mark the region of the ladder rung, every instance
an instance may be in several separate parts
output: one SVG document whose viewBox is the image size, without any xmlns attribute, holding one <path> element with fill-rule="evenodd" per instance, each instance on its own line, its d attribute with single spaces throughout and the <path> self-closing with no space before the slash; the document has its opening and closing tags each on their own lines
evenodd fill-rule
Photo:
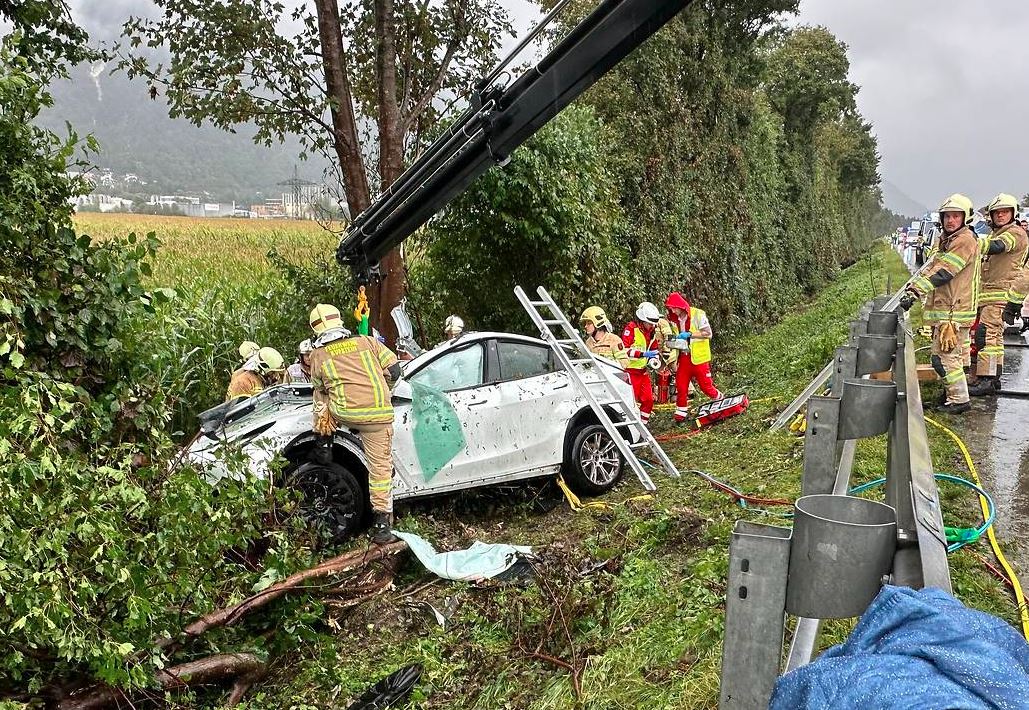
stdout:
<svg viewBox="0 0 1029 710">
<path fill-rule="evenodd" d="M 546 325 L 563 325 L 565 322 L 560 319 L 544 319 L 542 322 Z"/>
<path fill-rule="evenodd" d="M 555 339 L 556 343 L 565 345 L 570 344 L 576 344 L 576 340 L 572 339 Z"/>
<path fill-rule="evenodd" d="M 579 358 L 575 359 L 568 360 L 570 364 L 584 364 L 593 362 L 592 358 Z M 595 384 L 593 383 L 583 383 L 586 384 Z"/>
<path fill-rule="evenodd" d="M 642 422 L 632 421 L 634 420 L 625 421 L 613 423 L 613 426 L 618 427 L 642 426 Z"/>
<path fill-rule="evenodd" d="M 529 301 L 530 305 L 537 307 L 542 306 L 546 306 L 550 304 L 546 301 L 541 300 L 535 301 L 531 301 L 532 300 Z"/>
<path fill-rule="evenodd" d="M 629 448 L 632 449 L 641 448 L 650 445 L 649 441 L 643 439 L 642 441 L 630 444 L 629 443 Z"/>
</svg>

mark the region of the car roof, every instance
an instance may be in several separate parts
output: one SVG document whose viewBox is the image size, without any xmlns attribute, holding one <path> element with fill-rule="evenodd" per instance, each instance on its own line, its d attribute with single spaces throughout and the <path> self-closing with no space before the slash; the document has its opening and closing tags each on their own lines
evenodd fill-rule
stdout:
<svg viewBox="0 0 1029 710">
<path fill-rule="evenodd" d="M 434 359 L 446 351 L 459 348 L 470 343 L 482 342 L 492 339 L 515 340 L 546 347 L 547 343 L 539 338 L 513 333 L 493 331 L 477 332 L 461 333 L 459 336 L 423 353 L 417 357 L 405 363 L 405 370 L 417 368 L 430 360 Z"/>
</svg>

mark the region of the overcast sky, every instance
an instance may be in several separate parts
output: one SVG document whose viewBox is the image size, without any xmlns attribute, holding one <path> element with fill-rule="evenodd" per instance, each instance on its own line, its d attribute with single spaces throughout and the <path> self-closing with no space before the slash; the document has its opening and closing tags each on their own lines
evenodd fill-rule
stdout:
<svg viewBox="0 0 1029 710">
<path fill-rule="evenodd" d="M 1021 196 L 1029 191 L 1029 177 L 1025 177 L 1018 145 L 1029 111 L 1029 92 L 1022 87 L 1022 76 L 1029 61 L 1029 3 L 1024 0 L 991 0 L 987 3 L 971 3 L 961 0 L 801 0 L 800 24 L 823 24 L 848 45 L 852 80 L 862 87 L 857 100 L 861 111 L 874 125 L 882 158 L 881 175 L 917 201 L 932 207 L 954 191 L 966 192 L 980 205 L 1000 190 Z M 153 6 L 146 0 L 70 0 L 77 18 L 93 33 L 115 32 L 127 15 Z M 514 13 L 518 30 L 523 30 L 534 14 L 523 0 L 503 0 Z M 1010 87 L 998 101 L 988 93 L 1001 87 Z"/>
</svg>

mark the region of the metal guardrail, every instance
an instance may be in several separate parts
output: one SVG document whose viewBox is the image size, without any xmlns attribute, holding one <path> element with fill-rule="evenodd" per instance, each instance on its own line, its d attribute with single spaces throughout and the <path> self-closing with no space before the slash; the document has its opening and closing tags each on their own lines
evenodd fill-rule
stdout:
<svg viewBox="0 0 1029 710">
<path fill-rule="evenodd" d="M 807 404 L 802 491 L 792 529 L 741 521 L 733 532 L 730 549 L 720 707 L 726 710 L 766 709 L 781 667 L 787 614 L 798 617 L 784 668 L 786 672 L 810 663 L 817 650 L 822 619 L 859 616 L 883 584 L 951 589 L 945 536 L 922 409 L 913 341 L 906 314 L 895 310 L 901 291 L 892 298 L 880 297 L 864 306 L 847 342 L 805 391 Z M 886 480 L 883 503 L 847 496 L 857 439 L 887 434 Z M 813 396 L 831 379 L 829 396 Z M 890 378 L 870 377 L 873 373 L 887 373 Z"/>
</svg>

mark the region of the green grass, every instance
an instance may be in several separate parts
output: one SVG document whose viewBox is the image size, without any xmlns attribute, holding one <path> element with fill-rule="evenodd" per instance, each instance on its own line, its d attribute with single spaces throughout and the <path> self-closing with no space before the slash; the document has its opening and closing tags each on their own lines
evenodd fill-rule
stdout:
<svg viewBox="0 0 1029 710">
<path fill-rule="evenodd" d="M 677 481 L 658 476 L 659 498 L 650 502 L 629 501 L 641 492 L 637 482 L 629 479 L 604 499 L 615 507 L 611 511 L 573 513 L 549 484 L 474 492 L 400 507 L 400 527 L 424 534 L 443 548 L 457 548 L 478 540 L 532 544 L 541 555 L 541 583 L 480 588 L 441 582 L 411 596 L 403 594 L 431 579 L 413 562 L 405 564 L 395 590 L 338 619 L 334 630 L 324 629 L 304 650 L 284 657 L 248 700 L 250 709 L 342 705 L 369 684 L 406 663 L 421 662 L 426 669 L 410 708 L 700 708 L 717 706 L 728 540 L 736 519 L 776 523 L 785 521 L 754 509 L 745 510 L 695 476 L 686 474 Z M 703 469 L 752 494 L 792 499 L 799 494 L 803 440 L 786 432 L 768 432 L 769 421 L 818 371 L 847 333 L 847 322 L 867 298 L 905 281 L 905 269 L 893 253 L 884 248 L 845 271 L 811 302 L 770 329 L 737 343 L 720 342 L 715 381 L 726 391 L 746 390 L 755 403 L 747 414 L 665 447 L 681 469 Z M 955 590 L 966 603 L 1014 621 L 1014 603 L 970 549 L 950 556 Z M 885 464 L 885 436 L 860 443 L 854 469 L 855 483 L 882 475 Z M 942 489 L 947 523 L 973 524 L 978 510 L 973 496 L 951 486 Z M 962 472 L 952 446 L 934 430 L 930 432 L 934 461 L 940 470 Z M 425 606 L 412 606 L 412 599 L 443 609 L 456 596 L 459 605 L 444 630 Z M 827 624 L 826 642 L 842 641 L 853 622 Z M 673 430 L 668 411 L 664 409 L 654 421 L 657 434 Z M 543 656 L 577 668 L 581 693 L 577 700 L 569 671 Z M 583 576 L 579 571 L 599 560 L 612 560 L 606 570 Z M 973 548 L 986 553 L 985 542 Z"/>
</svg>

